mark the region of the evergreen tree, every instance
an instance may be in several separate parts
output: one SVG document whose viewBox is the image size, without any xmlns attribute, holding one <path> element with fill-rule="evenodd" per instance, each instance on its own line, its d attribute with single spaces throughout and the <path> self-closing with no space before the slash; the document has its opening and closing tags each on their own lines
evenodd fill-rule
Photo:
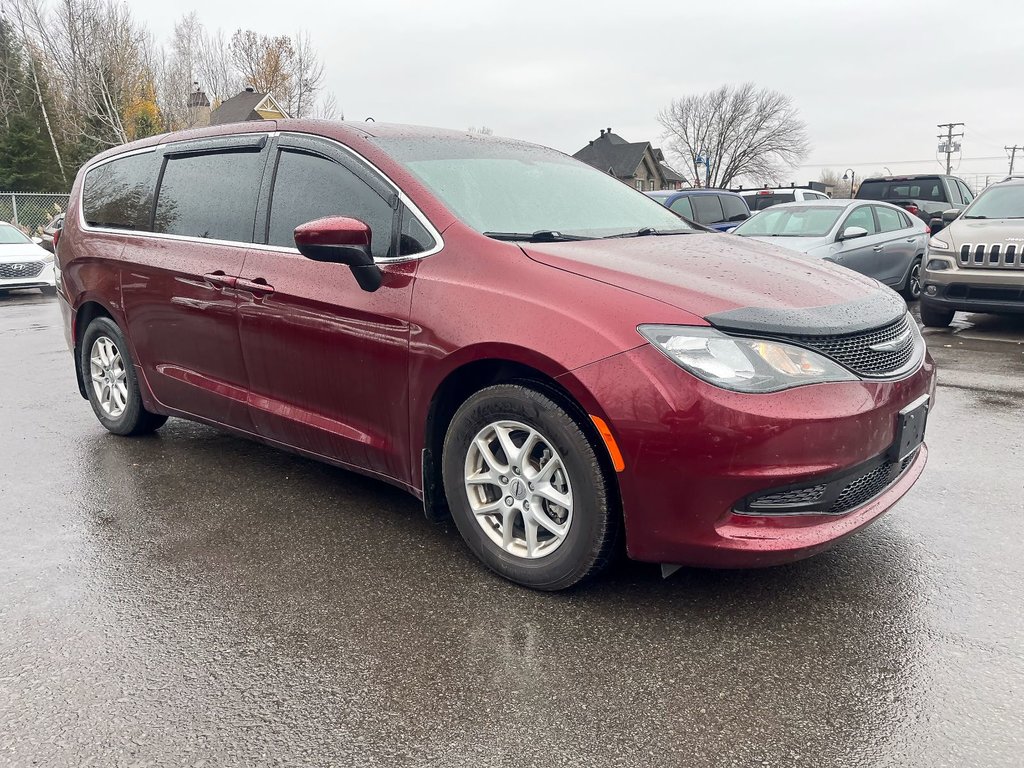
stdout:
<svg viewBox="0 0 1024 768">
<path fill-rule="evenodd" d="M 41 192 L 53 190 L 59 183 L 55 170 L 52 150 L 41 131 L 39 120 L 25 113 L 9 114 L 7 128 L 0 135 L 0 189 L 7 191 Z"/>
</svg>

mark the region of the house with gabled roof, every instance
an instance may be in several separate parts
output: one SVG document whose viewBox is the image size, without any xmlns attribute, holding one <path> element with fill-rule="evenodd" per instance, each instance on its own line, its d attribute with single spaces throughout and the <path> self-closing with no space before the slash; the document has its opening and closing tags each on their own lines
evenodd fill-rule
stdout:
<svg viewBox="0 0 1024 768">
<path fill-rule="evenodd" d="M 288 118 L 287 114 L 270 93 L 261 93 L 251 87 L 247 87 L 240 93 L 222 102 L 210 115 L 210 124 L 214 125 L 253 120 L 270 120 Z"/>
<path fill-rule="evenodd" d="M 668 165 L 661 149 L 653 147 L 650 142 L 628 142 L 608 129 L 601 129 L 599 137 L 575 153 L 573 157 L 615 177 L 641 191 L 668 190 L 680 189 L 688 185 L 687 180 Z"/>
</svg>

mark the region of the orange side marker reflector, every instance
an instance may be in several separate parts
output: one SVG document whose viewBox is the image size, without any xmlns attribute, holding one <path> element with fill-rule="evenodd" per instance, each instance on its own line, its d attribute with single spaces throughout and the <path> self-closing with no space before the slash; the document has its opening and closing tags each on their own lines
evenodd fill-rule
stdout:
<svg viewBox="0 0 1024 768">
<path fill-rule="evenodd" d="M 598 416 L 590 415 L 591 420 L 593 421 L 605 443 L 616 472 L 622 472 L 625 467 L 624 460 L 615 440 L 606 422 Z"/>
</svg>

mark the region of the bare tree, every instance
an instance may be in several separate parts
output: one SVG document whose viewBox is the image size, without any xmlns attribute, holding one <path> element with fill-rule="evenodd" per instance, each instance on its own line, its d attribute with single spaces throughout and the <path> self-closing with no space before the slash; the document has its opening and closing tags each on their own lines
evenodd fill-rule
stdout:
<svg viewBox="0 0 1024 768">
<path fill-rule="evenodd" d="M 332 92 L 328 92 L 321 98 L 317 102 L 312 114 L 314 118 L 329 120 L 344 120 L 344 115 L 342 110 L 337 101 L 336 97 Z"/>
<path fill-rule="evenodd" d="M 302 31 L 295 34 L 292 43 L 292 53 L 289 82 L 290 88 L 285 97 L 286 104 L 285 109 L 293 117 L 299 118 L 309 116 L 313 111 L 317 94 L 320 89 L 324 72 L 323 64 L 312 43 L 308 32 Z"/>
<path fill-rule="evenodd" d="M 809 151 L 806 127 L 789 97 L 775 91 L 757 88 L 752 82 L 737 86 L 724 86 L 712 91 L 676 99 L 658 115 L 669 151 L 680 158 L 695 177 L 714 187 L 727 186 L 740 177 L 759 183 L 776 183 L 783 171 L 799 164 Z"/>
<path fill-rule="evenodd" d="M 291 81 L 295 52 L 291 39 L 287 36 L 273 36 L 259 34 L 251 30 L 239 30 L 233 34 L 229 47 L 235 67 L 239 72 L 246 86 L 251 86 L 261 92 L 278 94 L 280 96 L 290 94 L 292 85 Z"/>
</svg>

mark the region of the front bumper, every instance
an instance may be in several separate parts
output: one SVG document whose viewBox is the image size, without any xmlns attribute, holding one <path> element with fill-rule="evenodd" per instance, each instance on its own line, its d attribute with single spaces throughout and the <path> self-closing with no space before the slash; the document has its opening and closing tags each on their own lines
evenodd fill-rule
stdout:
<svg viewBox="0 0 1024 768">
<path fill-rule="evenodd" d="M 936 270 L 925 268 L 922 272 L 922 301 L 936 308 L 957 311 L 1003 313 L 1024 313 L 1024 269 L 1016 268 L 987 269 L 975 268 L 961 268 L 952 256 L 943 254 L 941 258 L 935 258 L 938 254 L 933 253 L 929 260 L 940 261 L 947 264 L 947 269 Z"/>
<path fill-rule="evenodd" d="M 56 287 L 54 265 L 48 262 L 39 273 L 30 277 L 21 278 L 17 277 L 5 279 L 0 278 L 0 291 L 5 290 L 51 287 Z"/>
<path fill-rule="evenodd" d="M 565 374 L 567 387 L 583 387 L 601 409 L 624 458 L 625 470 L 617 475 L 623 504 L 628 552 L 635 560 L 712 567 L 753 567 L 785 563 L 813 555 L 880 516 L 911 488 L 928 460 L 924 445 L 881 492 L 840 515 L 758 515 L 742 509 L 744 500 L 771 490 L 811 484 L 846 473 L 887 453 L 895 439 L 899 411 L 925 393 L 934 396 L 935 372 L 929 356 L 916 372 L 899 381 L 861 381 L 812 385 L 765 395 L 739 394 L 708 385 L 680 369 L 651 346 L 644 346 Z"/>
</svg>

